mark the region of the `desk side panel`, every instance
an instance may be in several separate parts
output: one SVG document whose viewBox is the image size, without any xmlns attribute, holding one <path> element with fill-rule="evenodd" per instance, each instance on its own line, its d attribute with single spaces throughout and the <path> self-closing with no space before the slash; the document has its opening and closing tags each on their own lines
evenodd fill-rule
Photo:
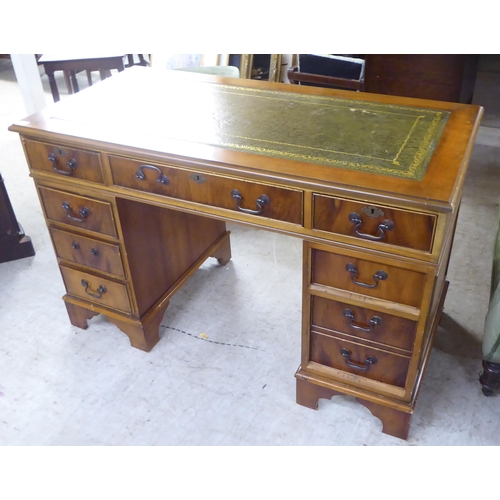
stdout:
<svg viewBox="0 0 500 500">
<path fill-rule="evenodd" d="M 196 262 L 218 239 L 226 233 L 225 222 L 123 199 L 117 199 L 118 212 L 135 295 L 141 317 L 176 284 L 176 282 L 188 273 L 192 272 Z"/>
</svg>

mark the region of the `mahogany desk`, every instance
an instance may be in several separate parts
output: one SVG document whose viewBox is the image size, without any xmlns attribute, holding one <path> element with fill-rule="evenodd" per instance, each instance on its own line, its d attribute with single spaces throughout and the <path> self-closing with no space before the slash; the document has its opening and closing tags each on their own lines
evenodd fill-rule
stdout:
<svg viewBox="0 0 500 500">
<path fill-rule="evenodd" d="M 303 312 L 301 361 L 296 376 L 297 403 L 317 409 L 318 399 L 340 394 L 353 395 L 383 422 L 383 431 L 405 439 L 447 290 L 446 273 L 467 166 L 483 109 L 477 106 L 316 88 L 134 67 L 11 126 L 11 130 L 19 133 L 41 202 L 67 292 L 63 298 L 72 324 L 85 329 L 89 318 L 101 313 L 127 334 L 133 347 L 149 351 L 159 340 L 158 328 L 172 295 L 210 255 L 224 264 L 230 259 L 230 240 L 224 221 L 235 221 L 303 238 Z"/>
</svg>

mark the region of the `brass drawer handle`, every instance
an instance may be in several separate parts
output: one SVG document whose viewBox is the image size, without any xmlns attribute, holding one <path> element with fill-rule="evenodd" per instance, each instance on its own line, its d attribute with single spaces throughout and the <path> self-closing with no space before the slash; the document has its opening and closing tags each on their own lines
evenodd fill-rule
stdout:
<svg viewBox="0 0 500 500">
<path fill-rule="evenodd" d="M 358 281 L 355 279 L 358 275 L 358 271 L 356 265 L 350 263 L 346 265 L 346 270 L 352 274 L 351 280 L 354 284 L 368 288 L 375 288 L 379 285 L 379 280 L 385 280 L 388 278 L 388 274 L 383 271 L 377 271 L 373 276 L 375 284 L 369 284 Z"/>
<path fill-rule="evenodd" d="M 61 170 L 56 167 L 57 163 L 57 158 L 55 154 L 53 153 L 49 153 L 48 156 L 48 160 L 52 162 L 54 171 L 58 173 L 59 174 L 67 176 L 72 176 L 74 172 L 74 169 L 76 169 L 78 165 L 76 160 L 74 158 L 70 158 L 70 160 L 66 162 L 66 166 L 70 169 L 67 171 Z"/>
<path fill-rule="evenodd" d="M 376 364 L 378 360 L 375 356 L 368 356 L 363 363 L 352 362 L 350 358 L 351 356 L 351 351 L 346 348 L 341 348 L 340 352 L 343 357 L 345 357 L 345 362 L 347 366 L 354 369 L 367 372 L 372 364 Z"/>
<path fill-rule="evenodd" d="M 346 308 L 343 312 L 344 316 L 348 318 L 348 322 L 349 326 L 355 329 L 367 332 L 373 332 L 374 328 L 382 323 L 382 319 L 377 316 L 372 316 L 367 327 L 359 324 L 354 321 L 354 314 L 351 309 Z"/>
<path fill-rule="evenodd" d="M 72 220 L 79 222 L 85 222 L 85 219 L 89 217 L 90 215 L 90 211 L 87 207 L 83 207 L 79 210 L 79 214 L 81 218 L 79 218 L 73 215 L 73 211 L 68 202 L 64 201 L 61 206 L 66 210 L 67 214 L 67 217 Z"/>
<path fill-rule="evenodd" d="M 241 203 L 243 198 L 239 190 L 235 189 L 231 191 L 231 196 L 236 200 L 237 204 L 237 209 L 242 212 L 248 214 L 257 215 L 261 214 L 265 206 L 270 205 L 270 198 L 266 195 L 262 195 L 256 200 L 256 204 L 258 208 L 257 210 L 248 209 L 241 207 Z"/>
<path fill-rule="evenodd" d="M 145 180 L 146 178 L 143 169 L 150 169 L 156 171 L 158 174 L 156 181 L 164 185 L 169 185 L 170 181 L 168 177 L 162 173 L 160 169 L 157 167 L 150 165 L 144 164 L 139 167 L 139 168 L 136 173 L 136 178 L 140 180 Z"/>
<path fill-rule="evenodd" d="M 97 290 L 97 294 L 94 293 L 90 291 L 89 290 L 90 285 L 89 284 L 86 280 L 82 279 L 81 281 L 81 285 L 85 288 L 85 292 L 90 296 L 96 298 L 102 298 L 102 295 L 107 292 L 106 286 L 100 285 Z"/>
<path fill-rule="evenodd" d="M 356 234 L 362 238 L 373 241 L 378 241 L 382 240 L 386 235 L 386 231 L 394 230 L 394 222 L 390 220 L 386 219 L 381 222 L 378 226 L 379 236 L 374 236 L 364 233 L 358 232 L 362 222 L 361 216 L 355 212 L 349 213 L 349 221 L 355 224 L 354 229 Z"/>
</svg>

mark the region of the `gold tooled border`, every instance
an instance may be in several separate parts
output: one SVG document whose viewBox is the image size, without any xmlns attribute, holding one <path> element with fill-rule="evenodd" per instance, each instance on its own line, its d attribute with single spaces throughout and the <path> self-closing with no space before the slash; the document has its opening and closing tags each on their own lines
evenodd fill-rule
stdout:
<svg viewBox="0 0 500 500">
<path fill-rule="evenodd" d="M 294 98 L 306 103 L 317 104 L 321 101 L 324 106 L 339 107 L 339 103 L 344 107 L 362 106 L 376 108 L 378 113 L 393 113 L 401 116 L 401 111 L 413 111 L 405 114 L 416 119 L 393 160 L 380 158 L 300 145 L 249 137 L 227 134 L 229 139 L 241 139 L 253 141 L 259 143 L 268 143 L 340 154 L 368 158 L 372 160 L 390 161 L 393 166 L 387 167 L 366 163 L 326 158 L 318 155 L 294 153 L 276 149 L 240 144 L 230 140 L 207 145 L 275 157 L 287 158 L 302 161 L 379 174 L 395 177 L 402 177 L 414 180 L 421 180 L 424 175 L 433 150 L 433 142 L 437 141 L 446 123 L 449 113 L 432 109 L 415 108 L 392 104 L 385 104 L 334 97 L 328 97 L 305 94 L 293 94 Z M 394 169 L 395 165 L 402 165 L 398 160 L 401 155 L 417 125 L 419 120 L 430 115 L 435 115 L 426 132 L 411 162 L 407 168 Z M 252 93 L 257 97 L 261 98 L 286 101 L 290 95 L 286 92 L 233 86 L 212 83 L 218 92 L 247 96 Z"/>
<path fill-rule="evenodd" d="M 323 100 L 323 106 L 339 107 L 339 102 L 345 105 L 340 107 L 351 107 L 360 105 L 378 108 L 377 112 L 402 115 L 391 110 L 413 111 L 404 115 L 414 117 L 415 121 L 393 160 L 374 157 L 364 156 L 373 160 L 390 161 L 393 167 L 386 167 L 365 163 L 326 158 L 322 156 L 295 153 L 269 148 L 246 145 L 228 141 L 207 145 L 235 150 L 247 151 L 268 156 L 279 157 L 314 163 L 331 165 L 337 167 L 417 180 L 421 180 L 427 168 L 432 151 L 433 142 L 438 139 L 450 113 L 431 109 L 414 108 L 406 106 L 359 101 L 333 97 L 328 97 L 305 94 L 292 94 L 300 101 L 315 101 L 314 105 Z M 426 132 L 409 166 L 403 169 L 394 169 L 394 165 L 400 165 L 398 159 L 406 146 L 420 119 L 430 115 L 435 115 Z M 219 92 L 246 96 L 254 92 L 256 97 L 278 100 L 289 101 L 290 94 L 285 92 L 251 88 L 231 86 L 211 83 Z M 333 153 L 360 157 L 364 155 L 336 151 L 263 139 L 226 134 L 229 138 L 249 140 L 264 143 L 272 143 L 282 146 L 291 146 L 297 148 L 313 149 L 317 151 L 327 151 Z M 441 129 L 437 135 L 438 128 Z M 331 103 L 335 100 L 335 105 Z"/>
</svg>

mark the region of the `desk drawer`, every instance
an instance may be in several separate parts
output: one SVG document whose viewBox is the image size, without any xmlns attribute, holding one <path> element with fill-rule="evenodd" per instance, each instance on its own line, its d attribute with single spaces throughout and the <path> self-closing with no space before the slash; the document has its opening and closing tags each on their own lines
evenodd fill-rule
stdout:
<svg viewBox="0 0 500 500">
<path fill-rule="evenodd" d="M 114 184 L 120 186 L 179 199 L 254 215 L 302 225 L 303 215 L 303 200 L 302 191 L 287 189 L 251 182 L 205 174 L 147 162 L 143 162 L 117 157 L 110 157 L 110 162 Z M 236 190 L 242 199 L 233 196 Z"/>
<path fill-rule="evenodd" d="M 417 323 L 411 320 L 380 312 L 316 296 L 311 296 L 311 322 L 313 330 L 325 329 L 327 333 L 333 334 L 337 332 L 361 339 L 365 339 L 375 343 L 405 350 L 411 353 L 413 346 Z"/>
<path fill-rule="evenodd" d="M 117 234 L 112 213 L 112 208 L 110 203 L 97 200 L 43 187 L 39 187 L 40 196 L 44 207 L 46 216 L 49 220 L 68 224 L 83 229 L 115 237 Z"/>
<path fill-rule="evenodd" d="M 103 183 L 103 176 L 101 166 L 100 153 L 77 149 L 34 141 L 24 139 L 25 149 L 31 169 L 43 171 L 67 178 L 74 178 L 99 183 Z"/>
<path fill-rule="evenodd" d="M 125 312 L 130 314 L 132 311 L 126 285 L 91 274 L 68 268 L 64 266 L 60 266 L 61 273 L 68 293 L 81 298 L 90 302 Z"/>
<path fill-rule="evenodd" d="M 50 228 L 51 237 L 58 257 L 88 267 L 115 275 L 121 278 L 125 277 L 120 251 L 119 244 L 111 244 L 54 228 Z"/>
<path fill-rule="evenodd" d="M 313 228 L 325 231 L 349 236 L 368 241 L 377 241 L 383 244 L 389 244 L 428 252 L 432 251 L 432 246 L 437 217 L 433 215 L 418 213 L 341 199 L 333 197 L 315 194 L 313 205 Z"/>
<path fill-rule="evenodd" d="M 341 255 L 331 252 L 312 249 L 312 282 L 356 293 L 370 296 L 415 307 L 420 307 L 426 275 L 422 273 L 408 269 L 384 264 L 368 260 Z"/>
<path fill-rule="evenodd" d="M 411 357 L 391 353 L 378 349 L 340 339 L 313 331 L 311 332 L 310 359 L 319 364 L 388 384 L 404 388 Z"/>
</svg>

